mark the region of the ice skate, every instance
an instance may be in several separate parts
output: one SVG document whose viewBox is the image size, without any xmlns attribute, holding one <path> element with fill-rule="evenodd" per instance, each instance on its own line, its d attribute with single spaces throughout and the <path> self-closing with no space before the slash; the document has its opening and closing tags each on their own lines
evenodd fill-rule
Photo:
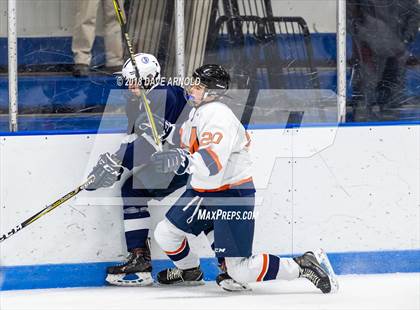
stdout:
<svg viewBox="0 0 420 310">
<path fill-rule="evenodd" d="M 308 279 L 318 288 L 324 293 L 333 293 L 338 291 L 338 283 L 336 277 L 327 257 L 325 253 L 322 249 L 312 252 L 307 252 L 300 256 L 294 258 L 295 262 L 299 265 L 300 269 L 300 276 Z"/>
<path fill-rule="evenodd" d="M 160 271 L 157 276 L 157 280 L 160 284 L 169 285 L 188 285 L 186 286 L 202 285 L 204 284 L 203 277 L 203 273 L 199 267 L 183 270 L 176 267 L 175 268 L 167 269 Z"/>
<path fill-rule="evenodd" d="M 146 248 L 141 248 L 133 249 L 129 254 L 126 262 L 122 264 L 115 266 L 111 266 L 107 268 L 107 275 L 106 280 L 109 284 L 113 285 L 122 286 L 145 286 L 153 284 L 153 279 L 151 273 L 152 269 L 151 262 L 150 251 L 148 247 Z"/>
</svg>

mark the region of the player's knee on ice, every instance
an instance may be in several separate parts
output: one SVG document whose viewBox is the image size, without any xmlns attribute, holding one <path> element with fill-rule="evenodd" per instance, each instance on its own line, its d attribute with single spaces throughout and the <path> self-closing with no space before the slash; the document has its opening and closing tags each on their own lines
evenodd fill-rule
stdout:
<svg viewBox="0 0 420 310">
<path fill-rule="evenodd" d="M 256 265 L 253 269 L 250 263 L 252 263 L 249 258 L 243 258 L 227 257 L 225 259 L 227 271 L 230 277 L 236 281 L 241 283 L 245 283 L 254 282 L 257 277 L 253 275 L 258 267 Z"/>
</svg>

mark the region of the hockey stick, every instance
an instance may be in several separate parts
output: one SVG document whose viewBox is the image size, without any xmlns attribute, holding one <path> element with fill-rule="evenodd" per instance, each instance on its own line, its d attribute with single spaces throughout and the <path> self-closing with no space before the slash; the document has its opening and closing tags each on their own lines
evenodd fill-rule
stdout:
<svg viewBox="0 0 420 310">
<path fill-rule="evenodd" d="M 90 184 L 94 181 L 94 176 L 91 176 L 87 181 L 78 187 L 74 190 L 68 193 L 56 201 L 46 207 L 17 226 L 7 233 L 2 235 L 0 238 L 0 243 L 24 228 L 30 224 L 34 222 L 43 216 L 61 205 L 76 195 L 83 190 Z"/>
<path fill-rule="evenodd" d="M 129 36 L 125 20 L 120 6 L 118 0 L 113 0 L 113 2 L 118 22 L 120 24 L 124 39 L 129 52 L 130 57 L 132 65 L 135 69 L 136 79 L 137 77 L 137 84 L 140 80 L 140 74 L 138 70 L 130 37 Z M 157 146 L 160 151 L 162 150 L 162 143 L 157 131 L 155 122 L 147 99 L 144 90 L 140 87 L 140 98 L 143 105 L 145 109 L 148 120 L 151 127 L 153 138 Z"/>
</svg>

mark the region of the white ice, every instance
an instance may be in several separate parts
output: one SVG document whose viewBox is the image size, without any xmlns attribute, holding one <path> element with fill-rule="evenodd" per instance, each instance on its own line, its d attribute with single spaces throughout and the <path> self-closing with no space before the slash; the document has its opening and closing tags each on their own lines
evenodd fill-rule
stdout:
<svg viewBox="0 0 420 310">
<path fill-rule="evenodd" d="M 415 272 L 410 274 L 395 274 L 348 276 L 339 276 L 340 290 L 337 294 L 324 295 L 316 290 L 307 280 L 301 279 L 290 282 L 269 282 L 253 284 L 253 291 L 245 293 L 230 293 L 221 291 L 214 282 L 207 282 L 204 286 L 190 287 L 154 287 L 132 288 L 110 287 L 94 288 L 60 289 L 13 291 L 5 291 L 0 293 L 0 310 L 21 309 L 70 309 L 74 310 L 79 309 L 185 309 L 321 309 L 420 309 L 420 274 Z"/>
</svg>

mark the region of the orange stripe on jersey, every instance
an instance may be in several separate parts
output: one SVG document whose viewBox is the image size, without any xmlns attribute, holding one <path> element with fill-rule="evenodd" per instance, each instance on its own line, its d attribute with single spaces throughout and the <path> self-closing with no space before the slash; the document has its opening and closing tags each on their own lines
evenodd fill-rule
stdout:
<svg viewBox="0 0 420 310">
<path fill-rule="evenodd" d="M 218 171 L 220 172 L 222 170 L 222 166 L 219 159 L 218 155 L 212 150 L 210 148 L 206 148 L 207 153 L 211 156 L 215 163 L 216 163 Z"/>
<path fill-rule="evenodd" d="M 182 141 L 183 132 L 183 128 L 180 128 L 179 130 L 180 142 L 180 146 L 181 148 L 185 148 L 186 147 L 184 143 Z"/>
<path fill-rule="evenodd" d="M 182 243 L 180 247 L 177 250 L 173 251 L 166 251 L 164 252 L 168 255 L 173 255 L 177 254 L 181 252 L 185 249 L 187 243 L 187 239 L 185 238 Z"/>
<path fill-rule="evenodd" d="M 245 179 L 244 179 L 232 184 L 227 184 L 215 189 L 204 189 L 194 188 L 192 189 L 198 192 L 215 192 L 227 190 L 245 183 L 251 182 L 253 181 L 252 177 L 250 177 Z"/>
<path fill-rule="evenodd" d="M 199 147 L 199 143 L 197 133 L 197 129 L 196 127 L 192 127 L 191 132 L 189 143 L 189 150 L 191 154 L 195 153 L 198 149 Z"/>
<path fill-rule="evenodd" d="M 262 270 L 257 279 L 257 283 L 258 282 L 262 281 L 264 277 L 267 272 L 268 268 L 268 256 L 267 254 L 263 254 L 263 265 Z"/>
<path fill-rule="evenodd" d="M 248 143 L 244 146 L 247 147 L 249 147 L 251 143 L 251 138 L 248 132 L 246 130 L 245 132 Z"/>
</svg>

